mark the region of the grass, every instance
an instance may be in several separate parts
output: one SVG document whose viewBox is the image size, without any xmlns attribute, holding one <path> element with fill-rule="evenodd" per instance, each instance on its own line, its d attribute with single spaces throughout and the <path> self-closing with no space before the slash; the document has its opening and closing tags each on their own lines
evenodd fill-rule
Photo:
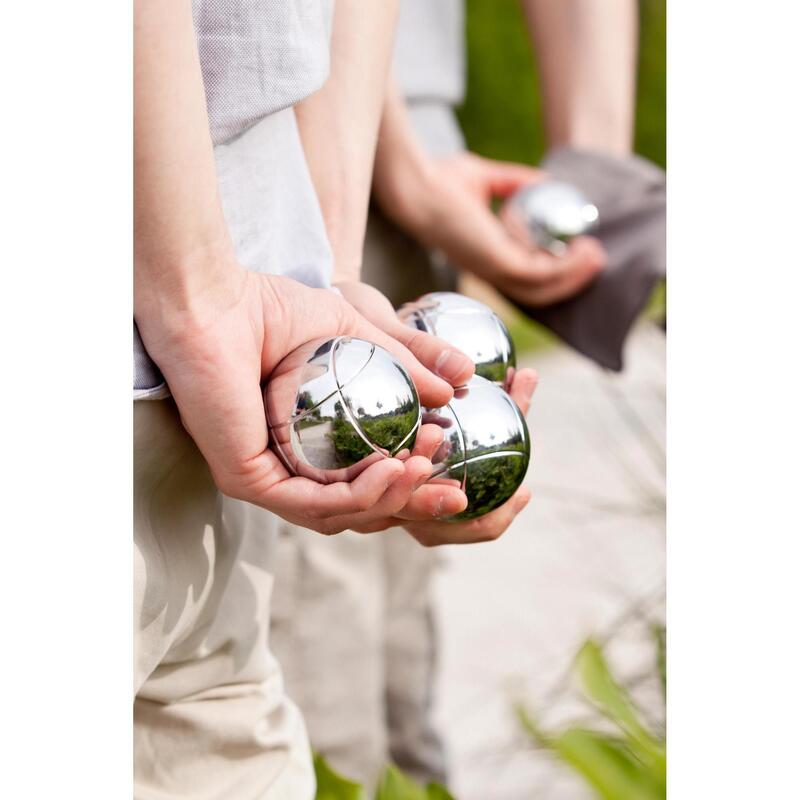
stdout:
<svg viewBox="0 0 800 800">
<path fill-rule="evenodd" d="M 538 73 L 519 4 L 510 0 L 467 0 L 467 37 L 468 79 L 466 99 L 458 114 L 470 149 L 485 156 L 535 165 L 540 161 L 546 150 L 538 85 Z M 640 38 L 634 147 L 637 152 L 662 167 L 666 167 L 666 0 L 640 0 Z M 519 315 L 507 321 L 519 351 L 545 346 L 555 338 L 542 327 Z M 654 296 L 648 313 L 664 314 L 663 286 Z"/>
<path fill-rule="evenodd" d="M 467 40 L 468 78 L 466 99 L 459 111 L 459 119 L 471 150 L 490 157 L 534 164 L 539 162 L 546 150 L 538 85 L 539 78 L 519 4 L 510 0 L 467 0 Z M 635 151 L 665 168 L 666 162 L 666 0 L 640 0 L 640 37 L 635 134 Z"/>
</svg>

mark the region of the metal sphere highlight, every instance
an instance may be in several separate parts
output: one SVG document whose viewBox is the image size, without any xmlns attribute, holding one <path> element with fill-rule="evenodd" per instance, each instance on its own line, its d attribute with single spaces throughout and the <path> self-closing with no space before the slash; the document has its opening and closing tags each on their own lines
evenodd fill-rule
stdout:
<svg viewBox="0 0 800 800">
<path fill-rule="evenodd" d="M 430 333 L 446 341 L 466 354 L 475 364 L 476 374 L 486 379 L 507 387 L 510 385 L 516 363 L 513 341 L 505 324 L 489 307 L 478 301 L 453 292 L 433 292 L 401 307 L 398 312 L 399 318 L 411 327 Z"/>
<path fill-rule="evenodd" d="M 421 417 L 421 410 L 416 389 L 404 367 L 384 349 L 361 339 L 346 337 L 309 342 L 286 356 L 273 371 L 263 392 L 271 447 L 277 452 L 290 472 L 323 483 L 352 480 L 369 465 L 381 458 L 392 457 L 407 458 L 414 444 Z"/>
<path fill-rule="evenodd" d="M 597 223 L 599 215 L 597 208 L 579 188 L 565 182 L 546 181 L 524 187 L 516 192 L 504 205 L 501 211 L 501 217 L 509 231 L 520 241 L 529 245 L 545 248 L 557 256 L 564 253 L 570 238 L 590 232 Z"/>
</svg>

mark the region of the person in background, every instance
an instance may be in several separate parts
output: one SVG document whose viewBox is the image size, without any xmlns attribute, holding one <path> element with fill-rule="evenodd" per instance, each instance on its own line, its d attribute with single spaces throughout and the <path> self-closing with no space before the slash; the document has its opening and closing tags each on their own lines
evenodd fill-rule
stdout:
<svg viewBox="0 0 800 800">
<path fill-rule="evenodd" d="M 456 290 L 458 270 L 474 273 L 526 308 L 557 308 L 584 296 L 605 272 L 611 273 L 618 265 L 598 238 L 577 237 L 562 257 L 525 248 L 509 236 L 491 208 L 491 202 L 543 177 L 543 171 L 524 165 L 496 161 L 468 152 L 454 112 L 465 91 L 464 12 L 461 0 L 401 0 L 393 63 L 380 125 L 362 279 L 381 290 L 396 306 L 431 290 Z M 437 654 L 436 621 L 431 582 L 440 558 L 396 530 L 367 539 L 347 533 L 328 541 L 283 528 L 271 639 L 286 668 L 287 686 L 307 717 L 312 743 L 345 775 L 373 785 L 386 761 L 392 761 L 420 781 L 447 781 L 446 753 L 432 720 Z M 580 176 L 596 176 L 594 189 L 628 198 L 627 209 L 637 206 L 642 181 L 651 180 L 653 167 L 631 156 L 637 37 L 636 0 L 526 0 L 522 3 L 541 74 L 550 163 Z M 605 209 L 618 225 L 626 206 Z M 637 235 L 635 217 L 626 224 L 627 242 Z M 651 250 L 661 242 L 648 230 L 646 244 Z M 339 621 L 347 619 L 348 631 L 342 635 Z M 663 203 L 650 213 L 663 217 Z"/>
<path fill-rule="evenodd" d="M 371 306 L 370 321 L 330 285 L 334 275 L 357 287 L 376 135 L 388 68 L 396 10 L 392 2 L 364 5 L 355 1 L 286 3 L 275 0 L 135 0 L 134 13 L 134 777 L 136 798 L 313 798 L 316 788 L 303 717 L 285 693 L 280 669 L 269 648 L 270 595 L 276 568 L 275 545 L 278 520 L 328 535 L 346 529 L 372 533 L 401 524 L 427 544 L 479 541 L 499 534 L 530 497 L 524 488 L 487 525 L 447 526 L 437 520 L 438 510 L 464 508 L 467 497 L 452 487 L 423 486 L 442 433 L 436 426 L 423 426 L 409 460 L 385 459 L 367 468 L 355 481 L 324 486 L 289 474 L 269 448 L 261 385 L 284 356 L 308 340 L 344 335 L 363 337 L 391 351 L 404 363 L 426 405 L 445 402 L 474 369 L 465 356 L 434 337 L 413 335 Z M 530 372 L 514 386 L 521 402 L 530 397 L 534 378 Z"/>
</svg>

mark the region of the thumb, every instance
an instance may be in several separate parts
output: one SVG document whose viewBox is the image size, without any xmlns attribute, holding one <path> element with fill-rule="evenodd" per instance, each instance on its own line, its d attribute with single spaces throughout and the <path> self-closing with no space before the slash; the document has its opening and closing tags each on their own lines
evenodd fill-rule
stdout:
<svg viewBox="0 0 800 800">
<path fill-rule="evenodd" d="M 444 340 L 433 335 L 408 326 L 399 320 L 387 331 L 409 350 L 425 367 L 456 387 L 465 385 L 475 372 L 474 362 L 465 354 Z"/>
<path fill-rule="evenodd" d="M 451 385 L 424 366 L 411 350 L 394 337 L 385 333 L 364 318 L 349 305 L 344 328 L 341 333 L 359 337 L 382 347 L 391 353 L 401 362 L 408 372 L 416 388 L 422 405 L 429 407 L 439 407 L 449 402 L 453 395 L 453 389 Z M 397 332 L 403 326 L 398 322 Z"/>
</svg>

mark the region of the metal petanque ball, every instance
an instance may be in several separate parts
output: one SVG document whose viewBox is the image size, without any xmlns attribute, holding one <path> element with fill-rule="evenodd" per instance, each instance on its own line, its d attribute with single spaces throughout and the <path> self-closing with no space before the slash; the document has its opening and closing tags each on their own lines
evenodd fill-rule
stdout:
<svg viewBox="0 0 800 800">
<path fill-rule="evenodd" d="M 346 337 L 309 342 L 289 354 L 273 371 L 264 390 L 264 398 L 271 447 L 276 451 L 290 472 L 323 483 L 352 480 L 369 465 L 384 457 L 407 458 L 415 440 L 421 417 L 421 410 L 416 389 L 404 367 L 384 349 L 361 339 Z"/>
<path fill-rule="evenodd" d="M 500 216 L 513 236 L 524 243 L 544 248 L 556 255 L 564 254 L 570 238 L 589 232 L 596 224 L 599 216 L 597 207 L 576 187 L 568 183 L 553 181 L 546 181 L 524 187 L 515 193 L 503 206 Z"/>
<path fill-rule="evenodd" d="M 474 361 L 477 375 L 507 387 L 511 381 L 516 363 L 513 341 L 504 323 L 490 308 L 478 301 L 453 292 L 433 292 L 401 307 L 398 312 L 399 318 L 410 326 L 437 336 L 460 350 Z"/>
<path fill-rule="evenodd" d="M 469 503 L 465 510 L 449 519 L 453 521 L 475 519 L 504 504 L 522 483 L 528 467 L 531 453 L 531 443 L 525 419 L 512 399 L 501 387 L 476 375 L 466 386 L 456 390 L 454 397 L 447 406 L 437 409 L 428 409 L 423 414 L 422 423 L 436 423 L 444 429 L 444 441 L 433 458 L 434 470 L 430 482 L 444 482 L 459 486 L 467 495 Z"/>
</svg>

